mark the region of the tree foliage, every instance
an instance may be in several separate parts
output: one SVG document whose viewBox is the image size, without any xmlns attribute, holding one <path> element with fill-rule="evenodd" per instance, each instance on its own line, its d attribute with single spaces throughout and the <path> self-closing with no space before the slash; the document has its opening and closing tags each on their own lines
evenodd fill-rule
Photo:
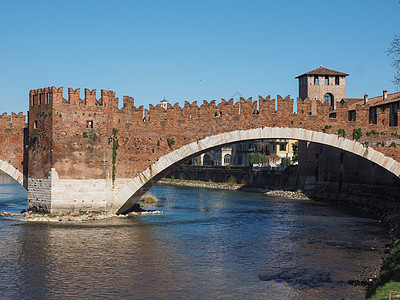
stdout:
<svg viewBox="0 0 400 300">
<path fill-rule="evenodd" d="M 292 160 L 293 163 L 298 162 L 299 148 L 299 143 L 298 141 L 292 144 L 293 155 Z"/>
<path fill-rule="evenodd" d="M 261 164 L 265 162 L 265 158 L 261 153 L 255 152 L 251 152 L 253 153 L 249 153 L 249 161 L 250 165 L 259 164 Z"/>
<path fill-rule="evenodd" d="M 394 39 L 391 43 L 389 48 L 387 51 L 388 56 L 392 58 L 392 65 L 395 69 L 395 73 L 393 82 L 394 82 L 397 87 L 400 87 L 400 35 L 395 35 Z"/>
</svg>

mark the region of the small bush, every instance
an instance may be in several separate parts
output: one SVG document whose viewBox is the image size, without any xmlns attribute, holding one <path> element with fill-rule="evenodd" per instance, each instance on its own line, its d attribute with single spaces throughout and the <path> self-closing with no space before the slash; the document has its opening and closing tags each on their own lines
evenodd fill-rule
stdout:
<svg viewBox="0 0 400 300">
<path fill-rule="evenodd" d="M 37 131 L 33 131 L 35 132 L 32 132 L 30 136 L 32 140 L 35 140 L 39 138 L 40 136 L 40 135 Z"/>
<path fill-rule="evenodd" d="M 281 162 L 281 166 L 286 167 L 291 165 L 291 161 L 290 158 L 283 158 Z"/>
<path fill-rule="evenodd" d="M 343 139 L 346 135 L 346 133 L 344 129 L 338 129 L 337 133 L 339 137 L 343 137 Z"/>
<path fill-rule="evenodd" d="M 353 135 L 352 133 L 353 139 L 358 141 L 362 136 L 362 132 L 361 128 L 357 128 L 359 129 L 353 129 Z"/>
<path fill-rule="evenodd" d="M 227 182 L 230 184 L 236 184 L 236 180 L 234 176 L 232 175 L 228 178 Z"/>
<path fill-rule="evenodd" d="M 140 200 L 139 201 L 144 204 L 153 204 L 158 202 L 159 200 L 155 195 L 148 193 L 144 195 L 140 198 Z"/>
<path fill-rule="evenodd" d="M 172 150 L 172 146 L 176 143 L 175 142 L 174 138 L 167 138 L 167 142 L 170 149 L 171 148 Z"/>
</svg>

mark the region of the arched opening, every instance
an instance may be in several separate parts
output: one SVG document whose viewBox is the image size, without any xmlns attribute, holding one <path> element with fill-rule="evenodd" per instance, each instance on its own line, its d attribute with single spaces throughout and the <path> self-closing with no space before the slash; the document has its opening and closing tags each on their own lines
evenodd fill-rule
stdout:
<svg viewBox="0 0 400 300">
<path fill-rule="evenodd" d="M 207 154 L 205 154 L 203 158 L 203 165 L 206 166 L 213 165 L 213 161 L 212 161 L 210 156 Z"/>
<path fill-rule="evenodd" d="M 329 146 L 342 151 L 351 153 L 364 158 L 372 163 L 374 163 L 398 177 L 400 176 L 400 163 L 378 151 L 370 147 L 365 147 L 359 142 L 341 137 L 336 134 L 330 134 L 299 128 L 264 127 L 255 129 L 232 131 L 210 136 L 186 145 L 166 155 L 161 157 L 152 165 L 137 176 L 131 179 L 118 190 L 113 198 L 113 211 L 118 214 L 128 212 L 138 199 L 142 195 L 147 191 L 159 180 L 183 162 L 194 157 L 223 145 L 239 142 L 247 142 L 262 139 L 292 139 L 317 144 Z M 204 155 L 203 164 L 208 162 L 212 163 L 211 157 Z"/>
<path fill-rule="evenodd" d="M 0 159 L 0 171 L 6 174 L 26 189 L 27 189 L 27 179 L 19 170 L 15 168 L 10 164 Z"/>
<path fill-rule="evenodd" d="M 231 162 L 231 155 L 230 154 L 226 154 L 224 157 L 224 165 L 230 164 Z"/>
<path fill-rule="evenodd" d="M 334 98 L 333 94 L 329 93 L 326 93 L 324 96 L 324 102 L 328 101 L 327 102 L 331 105 L 329 106 L 334 107 Z"/>
</svg>

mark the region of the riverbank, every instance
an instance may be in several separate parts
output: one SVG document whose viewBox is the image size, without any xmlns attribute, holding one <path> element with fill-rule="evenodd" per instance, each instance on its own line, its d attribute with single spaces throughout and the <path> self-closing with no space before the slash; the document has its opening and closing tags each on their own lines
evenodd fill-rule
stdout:
<svg viewBox="0 0 400 300">
<path fill-rule="evenodd" d="M 389 294 L 392 293 L 392 299 L 400 299 L 400 202 L 397 196 L 392 194 L 387 194 L 383 191 L 379 189 L 374 190 L 370 187 L 366 187 L 365 191 L 355 188 L 351 191 L 343 192 L 334 192 L 331 190 L 325 190 L 321 189 L 316 192 L 309 192 L 310 198 L 317 201 L 331 203 L 341 205 L 358 209 L 368 213 L 389 226 L 392 242 L 387 248 L 382 266 L 378 276 L 368 290 L 367 295 L 367 299 L 389 299 Z"/>
<path fill-rule="evenodd" d="M 134 216 L 143 215 L 158 214 L 162 214 L 162 211 L 154 210 L 139 210 L 123 215 L 119 215 L 108 213 L 96 212 L 84 213 L 73 211 L 69 213 L 65 212 L 60 212 L 56 214 L 52 214 L 34 213 L 31 211 L 18 214 L 19 213 L 8 213 L 6 212 L 0 213 L 0 217 L 13 217 L 20 218 L 17 220 L 28 222 L 45 222 L 43 223 L 60 222 L 84 222 L 114 218 L 126 218 Z"/>
<path fill-rule="evenodd" d="M 242 184 L 223 183 L 219 183 L 199 181 L 188 180 L 176 179 L 164 178 L 157 182 L 159 184 L 176 186 L 180 186 L 202 188 L 206 188 L 228 190 L 235 190 L 239 191 L 246 192 L 262 193 L 269 196 L 273 196 L 291 198 L 306 200 L 311 199 L 300 190 L 296 191 L 276 190 L 269 190 L 257 187 L 253 187 Z"/>
</svg>

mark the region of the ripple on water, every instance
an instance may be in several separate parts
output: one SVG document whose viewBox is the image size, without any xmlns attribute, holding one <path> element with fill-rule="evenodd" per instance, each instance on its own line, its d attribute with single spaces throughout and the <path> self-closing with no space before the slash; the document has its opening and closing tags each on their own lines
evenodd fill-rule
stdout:
<svg viewBox="0 0 400 300">
<path fill-rule="evenodd" d="M 213 298 L 296 299 L 332 299 L 343 298 L 364 299 L 365 287 L 350 285 L 348 281 L 364 279 L 376 272 L 385 245 L 389 239 L 385 228 L 373 220 L 345 212 L 335 207 L 311 201 L 267 197 L 260 194 L 190 188 L 155 186 L 151 191 L 159 200 L 155 208 L 165 212 L 161 215 L 153 215 L 130 218 L 116 218 L 81 224 L 23 224 L 0 219 L 0 288 L 3 298 L 41 298 L 45 299 L 66 298 L 159 298 L 186 298 L 206 299 Z M 0 184 L 0 207 L 12 208 L 17 212 L 26 206 L 26 198 L 12 185 L 4 186 Z"/>
</svg>

